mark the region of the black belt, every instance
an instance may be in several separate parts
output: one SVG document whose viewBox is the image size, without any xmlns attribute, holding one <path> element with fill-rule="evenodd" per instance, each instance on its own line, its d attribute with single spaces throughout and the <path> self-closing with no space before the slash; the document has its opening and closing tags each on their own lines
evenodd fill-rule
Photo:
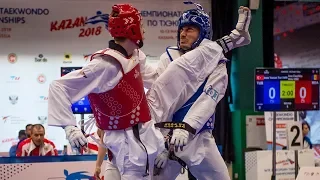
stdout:
<svg viewBox="0 0 320 180">
<path fill-rule="evenodd" d="M 165 142 L 165 147 L 169 152 L 168 159 L 175 161 L 177 161 L 185 170 L 187 166 L 187 165 L 181 158 L 177 157 L 174 153 L 174 151 L 171 151 L 170 148 L 170 144 L 167 142 L 170 142 L 172 134 L 173 133 L 172 130 L 171 130 L 168 135 L 169 135 L 170 139 L 169 137 L 168 141 Z M 154 172 L 154 176 L 156 176 L 160 174 L 161 169 L 160 169 L 156 167 L 153 169 L 155 169 Z M 158 126 L 157 125 L 157 124 L 161 124 L 159 123 L 156 124 L 156 127 L 160 127 Z"/>
<path fill-rule="evenodd" d="M 136 139 L 138 139 L 138 140 L 142 145 L 143 146 L 147 156 L 146 168 L 145 173 L 143 176 L 145 177 L 149 175 L 149 163 L 148 154 L 147 150 L 145 146 L 142 142 L 140 138 L 139 128 L 139 124 L 137 124 L 132 127 L 133 133 Z"/>
<path fill-rule="evenodd" d="M 193 134 L 196 134 L 196 129 L 193 128 L 188 124 L 184 122 L 159 122 L 161 123 L 157 123 L 156 122 L 155 127 L 167 129 L 172 129 L 170 130 L 177 129 L 183 129 Z"/>
<path fill-rule="evenodd" d="M 186 168 L 187 165 L 186 164 L 183 160 L 176 156 L 173 151 L 170 151 L 169 154 L 168 158 L 171 160 L 176 161 L 184 168 Z"/>
</svg>

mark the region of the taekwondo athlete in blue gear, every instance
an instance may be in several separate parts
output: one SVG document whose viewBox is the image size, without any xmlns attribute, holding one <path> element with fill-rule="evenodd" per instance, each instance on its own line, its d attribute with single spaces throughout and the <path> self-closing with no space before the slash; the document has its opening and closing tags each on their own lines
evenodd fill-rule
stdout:
<svg viewBox="0 0 320 180">
<path fill-rule="evenodd" d="M 196 47 L 201 43 L 204 38 L 209 39 L 211 39 L 211 28 L 209 16 L 205 13 L 203 8 L 200 4 L 189 2 L 185 2 L 185 4 L 195 4 L 197 8 L 198 9 L 193 9 L 189 10 L 185 13 L 179 18 L 179 22 L 177 40 L 177 44 L 178 48 L 170 47 L 167 48 L 166 52 L 170 59 L 170 62 L 174 60 L 170 54 L 169 49 L 173 50 L 180 51 L 184 53 L 195 48 Z M 199 28 L 199 35 L 198 39 L 194 42 L 192 44 L 190 48 L 188 49 L 182 49 L 180 46 L 180 33 L 183 27 L 185 27 L 186 26 L 195 26 Z M 174 122 L 183 122 L 183 120 L 189 110 L 194 102 L 195 102 L 202 93 L 204 91 L 204 87 L 207 82 L 207 78 L 205 81 L 191 98 L 183 105 L 181 109 L 174 113 L 172 120 Z M 202 132 L 202 131 L 207 129 L 209 130 L 213 130 L 213 123 L 214 115 L 212 115 L 208 121 L 198 133 Z"/>
<path fill-rule="evenodd" d="M 228 81 L 228 77 L 225 63 L 227 59 L 221 59 L 216 69 L 206 78 L 205 82 L 201 85 L 193 96 L 177 111 L 173 114 L 172 121 L 178 123 L 183 122 L 194 128 L 196 133 L 191 133 L 183 129 L 174 129 L 171 144 L 177 147 L 183 147 L 183 151 L 174 152 L 176 157 L 185 162 L 191 172 L 197 179 L 206 180 L 213 179 L 226 180 L 230 180 L 229 174 L 226 166 L 219 152 L 211 132 L 214 124 L 214 114 L 216 105 L 223 97 L 227 87 Z M 166 51 L 160 58 L 158 69 L 158 74 L 161 74 L 171 62 L 198 47 L 201 42 L 205 39 L 210 39 L 210 33 L 211 29 L 209 17 L 204 11 L 200 4 L 195 4 L 198 8 L 189 10 L 183 13 L 179 20 L 178 35 L 178 40 L 177 47 L 169 47 Z M 251 18 L 250 12 L 249 8 L 239 7 L 239 18 L 237 26 L 229 36 L 225 36 L 221 39 L 216 41 L 223 49 L 225 53 L 235 48 L 249 44 L 251 40 L 248 30 Z M 153 177 L 156 179 L 174 180 L 179 174 L 182 166 L 176 161 L 168 160 L 169 151 L 165 151 L 158 156 L 155 162 L 157 168 L 162 168 L 157 176 Z M 194 32 L 198 32 L 195 39 Z M 234 42 L 241 42 L 237 44 Z M 189 43 L 189 46 L 185 45 Z"/>
</svg>

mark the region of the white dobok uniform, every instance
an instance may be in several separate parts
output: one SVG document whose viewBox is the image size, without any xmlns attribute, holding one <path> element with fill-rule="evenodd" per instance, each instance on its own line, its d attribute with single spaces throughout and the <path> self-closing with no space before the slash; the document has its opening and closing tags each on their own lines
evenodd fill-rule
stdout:
<svg viewBox="0 0 320 180">
<path fill-rule="evenodd" d="M 212 134 L 212 130 L 214 125 L 214 115 L 217 104 L 224 97 L 228 83 L 228 76 L 226 66 L 225 59 L 221 59 L 221 62 L 208 77 L 206 82 L 204 82 L 204 86 L 196 100 L 189 101 L 180 109 L 189 108 L 189 110 L 182 120 L 187 123 L 197 130 L 197 133 L 191 141 L 189 141 L 182 151 L 175 152 L 175 155 L 184 161 L 193 175 L 200 180 L 210 180 L 214 179 L 223 180 L 230 180 L 228 170 L 224 161 L 220 154 Z M 179 174 L 181 169 L 181 165 L 177 161 L 169 160 L 166 166 L 161 171 L 160 175 L 155 177 L 155 179 L 164 180 L 175 180 Z M 157 73 L 162 74 L 171 63 L 175 62 L 181 55 L 177 48 L 168 48 L 166 52 L 160 57 L 160 61 L 158 65 Z M 173 121 L 176 119 L 168 119 Z M 203 127 L 207 125 L 207 129 Z M 170 58 L 168 54 L 170 54 Z"/>
<path fill-rule="evenodd" d="M 153 173 L 152 169 L 156 156 L 164 150 L 164 141 L 163 136 L 159 130 L 154 127 L 154 122 L 164 122 L 188 100 L 205 80 L 207 76 L 213 72 L 217 67 L 219 61 L 224 58 L 222 48 L 215 42 L 205 39 L 194 50 L 183 55 L 170 64 L 164 73 L 158 77 L 153 69 L 145 64 L 146 57 L 140 50 L 136 50 L 133 55 L 132 63 L 140 64 L 141 72 L 145 84 L 152 84 L 147 94 L 147 100 L 152 119 L 148 122 L 142 124 L 139 130 L 140 134 L 140 139 L 148 151 L 150 168 L 150 176 L 143 178 L 147 156 L 144 150 L 133 134 L 132 128 L 128 128 L 124 130 L 109 130 L 105 131 L 104 140 L 105 145 L 113 152 L 113 161 L 119 169 L 122 179 L 148 179 L 152 178 Z M 74 71 L 52 82 L 49 89 L 48 116 L 48 124 L 52 126 L 76 126 L 76 120 L 72 113 L 71 104 L 91 93 L 102 93 L 112 90 L 119 82 L 123 76 L 122 66 L 115 59 L 108 56 L 97 56 L 80 70 Z"/>
</svg>

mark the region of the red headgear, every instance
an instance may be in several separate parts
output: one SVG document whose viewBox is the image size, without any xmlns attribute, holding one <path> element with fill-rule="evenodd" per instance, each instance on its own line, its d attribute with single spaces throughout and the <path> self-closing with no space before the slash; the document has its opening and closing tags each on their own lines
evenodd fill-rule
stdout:
<svg viewBox="0 0 320 180">
<path fill-rule="evenodd" d="M 110 33 L 112 37 L 123 37 L 127 38 L 131 40 L 140 48 L 141 48 L 143 44 L 142 39 L 142 34 L 140 26 L 141 22 L 142 19 L 139 11 L 131 5 L 129 4 L 117 4 L 112 7 L 112 12 L 110 16 L 109 17 L 108 26 L 108 30 Z"/>
</svg>

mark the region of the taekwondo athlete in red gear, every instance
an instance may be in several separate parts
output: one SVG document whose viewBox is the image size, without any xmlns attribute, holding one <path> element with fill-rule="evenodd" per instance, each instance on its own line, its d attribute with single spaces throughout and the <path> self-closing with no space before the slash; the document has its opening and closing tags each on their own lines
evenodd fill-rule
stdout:
<svg viewBox="0 0 320 180">
<path fill-rule="evenodd" d="M 183 151 L 175 152 L 175 155 L 185 162 L 192 174 L 198 179 L 205 180 L 213 179 L 226 180 L 230 179 L 226 165 L 218 150 L 216 143 L 212 135 L 212 131 L 214 127 L 215 115 L 215 109 L 217 104 L 224 96 L 228 83 L 228 77 L 225 60 L 221 59 L 221 61 L 215 70 L 208 76 L 203 84 L 199 87 L 197 92 L 177 111 L 173 115 L 172 122 L 185 122 L 189 124 L 198 131 L 196 135 L 189 139 L 189 134 L 186 130 L 177 129 L 173 131 L 174 135 L 184 134 L 186 138 Z M 196 48 L 202 40 L 210 38 L 209 32 L 211 31 L 210 21 L 207 15 L 199 4 L 196 4 L 198 8 L 189 10 L 183 13 L 179 20 L 178 33 L 178 40 L 177 47 L 168 47 L 165 53 L 161 56 L 157 71 L 160 74 L 165 71 L 168 65 L 183 54 Z M 179 174 L 182 166 L 177 161 L 171 160 L 168 161 L 169 152 L 166 150 L 158 156 L 155 162 L 156 166 L 161 169 L 159 176 L 155 176 L 155 179 L 175 180 Z M 239 7 L 239 19 L 237 27 L 233 32 L 241 36 L 246 38 L 250 36 L 248 29 L 251 17 L 249 8 Z M 250 37 L 247 40 L 243 41 L 246 46 L 250 41 Z M 231 39 L 233 36 L 227 37 L 226 36 L 222 39 Z M 174 137 L 172 137 L 172 144 L 175 144 Z M 219 39 L 218 42 L 223 40 Z"/>
<path fill-rule="evenodd" d="M 91 61 L 80 70 L 72 72 L 52 82 L 49 89 L 48 120 L 49 125 L 64 127 L 67 138 L 72 146 L 80 147 L 85 145 L 87 141 L 80 129 L 76 127 L 76 120 L 72 114 L 71 105 L 83 97 L 89 94 L 89 98 L 98 127 L 105 131 L 104 143 L 113 155 L 113 162 L 120 172 L 122 179 L 151 179 L 154 161 L 157 155 L 164 150 L 164 143 L 163 136 L 159 130 L 154 127 L 154 122 L 163 122 L 182 106 L 194 93 L 196 89 L 204 82 L 206 77 L 217 67 L 219 61 L 224 58 L 222 46 L 209 40 L 203 42 L 191 53 L 183 55 L 170 64 L 164 73 L 157 78 L 148 91 L 146 99 L 150 111 L 140 112 L 145 109 L 144 90 L 140 78 L 147 75 L 146 70 L 146 57 L 140 49 L 143 44 L 143 37 L 140 11 L 127 4 L 114 5 L 108 24 L 108 30 L 116 39 L 125 37 L 124 42 L 110 41 L 108 49 L 99 51 L 92 57 Z M 121 104 L 117 101 L 123 102 L 122 96 L 126 96 L 130 103 Z M 138 126 L 138 139 L 135 135 L 137 131 Z M 136 83 L 127 82 L 129 79 Z M 123 106 L 131 106 L 131 108 Z"/>
</svg>

